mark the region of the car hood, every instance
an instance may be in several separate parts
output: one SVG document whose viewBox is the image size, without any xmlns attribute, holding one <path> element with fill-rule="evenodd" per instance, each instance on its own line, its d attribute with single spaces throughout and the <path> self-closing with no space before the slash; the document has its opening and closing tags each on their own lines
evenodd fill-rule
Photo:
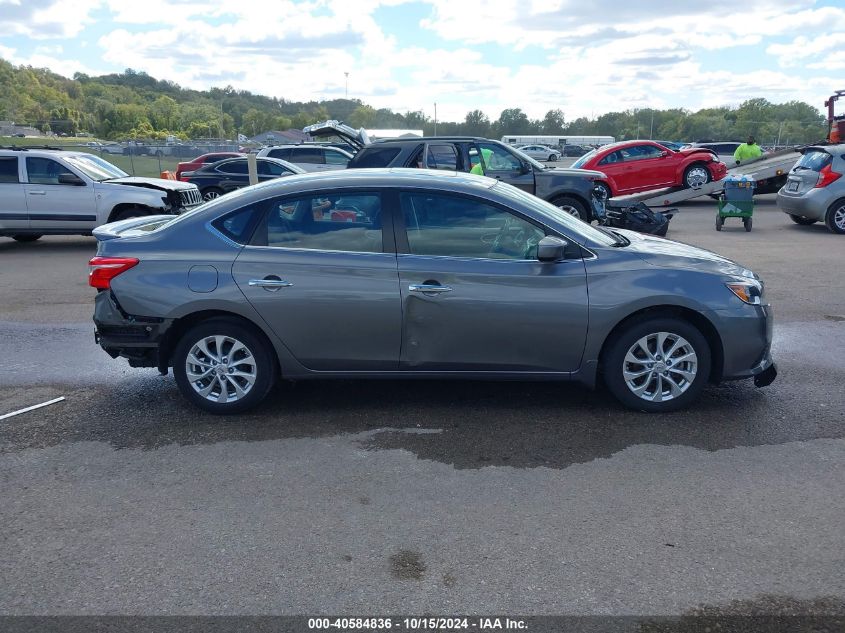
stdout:
<svg viewBox="0 0 845 633">
<path fill-rule="evenodd" d="M 692 148 L 686 148 L 678 150 L 677 154 L 678 153 L 684 156 L 697 155 L 707 155 L 714 160 L 718 160 L 717 155 L 712 149 L 707 148 L 695 147 Z"/>
<path fill-rule="evenodd" d="M 538 175 L 542 174 L 565 175 L 580 177 L 590 177 L 594 179 L 605 179 L 608 177 L 604 173 L 596 170 L 572 168 L 554 167 L 556 168 L 546 168 L 541 171 L 534 172 Z"/>
<path fill-rule="evenodd" d="M 133 177 L 124 177 L 106 180 L 100 183 L 104 185 L 113 184 L 134 186 L 165 191 L 179 191 L 189 189 L 193 189 L 195 186 L 189 183 L 173 180 L 157 178 Z"/>
<path fill-rule="evenodd" d="M 323 122 L 310 125 L 303 128 L 303 132 L 313 137 L 337 136 L 347 141 L 354 147 L 359 150 L 371 143 L 370 139 L 364 128 L 355 129 L 342 122 L 335 120 L 328 120 Z"/>
<path fill-rule="evenodd" d="M 649 264 L 663 268 L 676 268 L 722 274 L 726 276 L 760 279 L 757 275 L 752 271 L 729 259 L 710 251 L 686 244 L 651 235 L 642 234 L 634 231 L 618 229 L 612 229 L 617 233 L 621 234 L 631 242 L 624 250 L 634 253 Z"/>
</svg>

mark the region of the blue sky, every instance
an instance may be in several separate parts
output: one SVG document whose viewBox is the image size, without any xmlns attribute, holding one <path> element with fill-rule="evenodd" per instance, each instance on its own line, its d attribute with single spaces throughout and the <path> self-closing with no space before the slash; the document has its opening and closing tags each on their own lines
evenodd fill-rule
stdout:
<svg viewBox="0 0 845 633">
<path fill-rule="evenodd" d="M 468 3 L 451 0 L 331 0 L 234 2 L 225 0 L 0 0 L 0 57 L 15 63 L 46 67 L 67 77 L 78 71 L 94 75 L 132 68 L 197 89 L 226 85 L 292 100 L 320 100 L 344 96 L 347 71 L 349 96 L 398 111 L 421 110 L 431 117 L 436 100 L 440 120 L 462 120 L 466 112 L 477 107 L 495 119 L 505 107 L 521 107 L 533 118 L 560 107 L 569 119 L 625 108 L 734 106 L 748 98 L 761 96 L 776 102 L 801 99 L 819 107 L 832 90 L 845 87 L 845 0 L 793 0 L 787 4 L 764 0 L 689 2 L 685 0 L 477 0 Z"/>
</svg>

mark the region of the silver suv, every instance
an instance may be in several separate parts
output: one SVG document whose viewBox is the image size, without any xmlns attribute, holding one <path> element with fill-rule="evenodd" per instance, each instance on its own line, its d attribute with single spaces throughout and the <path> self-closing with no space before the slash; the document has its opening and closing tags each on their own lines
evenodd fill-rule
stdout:
<svg viewBox="0 0 845 633">
<path fill-rule="evenodd" d="M 202 203 L 197 186 L 188 183 L 154 178 L 132 177 L 102 158 L 85 152 L 50 149 L 9 148 L 0 150 L 0 236 L 7 236 L 22 242 L 35 241 L 43 235 L 77 234 L 88 235 L 97 226 L 118 220 L 153 214 L 177 214 Z"/>
<path fill-rule="evenodd" d="M 845 154 L 845 144 L 807 147 L 802 151 L 803 155 L 790 172 L 785 185 L 779 191 L 777 197 L 778 207 L 790 216 L 793 221 L 801 225 L 810 225 L 823 220 L 832 233 L 845 234 Z"/>
<path fill-rule="evenodd" d="M 327 146 L 307 144 L 299 145 L 284 145 L 264 148 L 259 151 L 257 156 L 275 158 L 291 163 L 307 171 L 322 171 L 344 169 L 352 158 L 351 154 L 338 148 Z"/>
</svg>

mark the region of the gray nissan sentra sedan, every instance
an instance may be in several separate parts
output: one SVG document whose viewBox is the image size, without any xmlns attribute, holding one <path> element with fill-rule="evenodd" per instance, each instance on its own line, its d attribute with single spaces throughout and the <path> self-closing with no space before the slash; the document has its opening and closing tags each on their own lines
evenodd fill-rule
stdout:
<svg viewBox="0 0 845 633">
<path fill-rule="evenodd" d="M 98 289 L 95 305 L 96 340 L 111 357 L 124 356 L 133 367 L 156 367 L 164 374 L 172 367 L 180 391 L 197 406 L 216 413 L 240 412 L 260 403 L 279 376 L 286 379 L 408 377 L 545 380 L 576 380 L 593 387 L 600 377 L 624 406 L 652 412 L 673 410 L 693 403 L 706 383 L 751 377 L 759 387 L 771 383 L 777 374 L 771 357 L 772 315 L 759 278 L 749 270 L 718 255 L 683 244 L 626 231 L 596 229 L 522 190 L 486 177 L 412 169 L 370 170 L 298 175 L 253 186 L 212 201 L 185 215 L 136 218 L 97 228 L 98 252 L 90 264 L 89 284 Z"/>
</svg>

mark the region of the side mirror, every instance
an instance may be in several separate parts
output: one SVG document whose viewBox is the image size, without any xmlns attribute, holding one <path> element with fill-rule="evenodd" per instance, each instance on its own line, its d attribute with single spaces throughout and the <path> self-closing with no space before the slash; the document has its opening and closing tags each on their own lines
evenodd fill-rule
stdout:
<svg viewBox="0 0 845 633">
<path fill-rule="evenodd" d="M 671 155 L 671 153 L 669 150 L 665 150 L 661 152 L 661 157 L 667 157 Z"/>
<path fill-rule="evenodd" d="M 565 250 L 568 243 L 564 240 L 555 236 L 546 236 L 538 242 L 537 258 L 540 262 L 551 263 L 559 261 L 565 258 Z"/>
<path fill-rule="evenodd" d="M 531 165 L 527 163 L 521 163 L 520 175 L 521 174 L 522 175 L 530 173 L 532 169 Z"/>
<path fill-rule="evenodd" d="M 77 175 L 70 173 L 59 174 L 58 180 L 59 184 L 66 185 L 81 186 L 85 186 L 85 182 L 80 178 Z"/>
</svg>

